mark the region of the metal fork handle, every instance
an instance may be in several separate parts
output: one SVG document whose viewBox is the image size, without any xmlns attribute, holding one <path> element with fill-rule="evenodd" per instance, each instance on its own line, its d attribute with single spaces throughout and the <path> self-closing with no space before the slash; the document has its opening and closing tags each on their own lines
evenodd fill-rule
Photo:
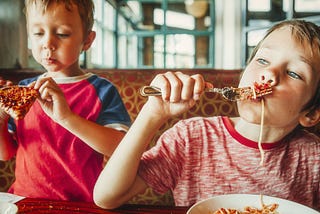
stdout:
<svg viewBox="0 0 320 214">
<path fill-rule="evenodd" d="M 153 86 L 144 86 L 140 88 L 140 94 L 143 96 L 157 96 L 161 95 L 161 89 L 157 87 Z"/>
<path fill-rule="evenodd" d="M 153 86 L 144 86 L 140 88 L 140 94 L 143 96 L 160 96 L 161 94 L 161 89 L 157 87 Z M 206 88 L 205 91 L 209 92 L 222 93 L 223 89 L 219 88 Z"/>
<path fill-rule="evenodd" d="M 231 87 L 217 88 L 206 88 L 205 91 L 208 92 L 213 92 L 222 94 L 223 97 L 228 100 L 233 101 L 241 100 L 254 99 L 267 95 L 272 93 L 272 87 L 257 91 L 253 88 L 255 87 L 251 87 L 247 86 L 249 87 L 235 88 Z M 140 90 L 140 94 L 145 97 L 150 96 L 160 96 L 161 94 L 161 89 L 157 87 L 153 86 L 143 86 Z"/>
</svg>

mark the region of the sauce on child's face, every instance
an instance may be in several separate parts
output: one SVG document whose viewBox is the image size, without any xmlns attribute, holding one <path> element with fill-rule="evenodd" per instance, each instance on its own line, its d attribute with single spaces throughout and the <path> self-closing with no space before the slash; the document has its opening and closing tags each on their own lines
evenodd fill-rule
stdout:
<svg viewBox="0 0 320 214">
<path fill-rule="evenodd" d="M 288 27 L 284 27 L 273 32 L 264 40 L 252 61 L 248 65 L 244 72 L 239 84 L 241 86 L 247 86 L 256 81 L 260 81 L 264 77 L 264 81 L 273 80 L 273 94 L 264 97 L 265 103 L 265 122 L 266 126 L 274 127 L 285 132 L 292 129 L 298 125 L 302 108 L 310 100 L 314 93 L 319 81 L 319 72 L 315 69 L 320 67 L 320 63 L 319 56 L 312 56 L 306 47 L 292 37 L 291 29 Z M 241 116 L 248 121 L 256 124 L 260 123 L 261 103 L 248 101 L 238 102 L 238 109 Z"/>
</svg>

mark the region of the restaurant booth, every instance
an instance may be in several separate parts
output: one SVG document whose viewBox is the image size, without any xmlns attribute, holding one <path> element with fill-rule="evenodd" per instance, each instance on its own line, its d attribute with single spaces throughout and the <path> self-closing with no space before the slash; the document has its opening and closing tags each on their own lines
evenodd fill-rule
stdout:
<svg viewBox="0 0 320 214">
<path fill-rule="evenodd" d="M 149 85 L 155 75 L 162 72 L 166 72 L 166 70 L 113 70 L 102 69 L 98 70 L 88 70 L 86 71 L 95 73 L 111 81 L 117 88 L 124 102 L 132 121 L 134 120 L 145 102 L 147 98 L 140 95 L 139 90 L 142 86 Z M 233 116 L 237 115 L 236 105 L 235 102 L 227 101 L 220 96 L 219 94 L 206 92 L 191 110 L 178 117 L 170 119 L 167 123 L 162 126 L 150 145 L 153 146 L 156 140 L 164 131 L 170 127 L 180 119 L 198 116 L 207 116 L 222 115 Z M 191 74 L 200 73 L 204 76 L 206 80 L 213 83 L 216 87 L 231 86 L 236 86 L 241 72 L 240 70 L 212 70 L 207 69 L 195 70 L 190 69 L 188 70 L 181 70 L 182 72 Z M 164 195 L 159 195 L 148 189 L 147 191 L 132 199 L 129 203 L 139 204 L 164 205 L 173 205 L 173 200 L 170 192 Z M 14 180 L 14 167 L 15 162 L 14 159 L 9 161 L 0 161 L 0 191 L 6 191 Z M 0 74 L 3 78 L 13 80 L 16 84 L 19 80 L 41 74 L 43 72 L 38 70 L 20 69 L 19 70 L 13 69 L 0 70 Z"/>
<path fill-rule="evenodd" d="M 92 70 L 88 69 L 85 71 L 95 73 L 111 81 L 117 88 L 123 100 L 133 122 L 145 102 L 147 98 L 140 95 L 139 90 L 142 86 L 149 85 L 156 74 L 168 71 L 168 70 L 159 69 L 141 70 L 126 70 L 98 69 Z M 222 115 L 229 116 L 237 116 L 237 108 L 235 102 L 225 100 L 220 94 L 207 92 L 200 97 L 200 99 L 192 109 L 178 117 L 172 118 L 160 128 L 157 134 L 151 142 L 150 147 L 154 145 L 158 137 L 166 130 L 179 120 L 192 117 L 201 116 L 207 117 L 210 116 Z M 233 86 L 237 86 L 241 74 L 241 70 L 229 70 L 207 69 L 183 69 L 182 72 L 190 74 L 194 74 L 198 73 L 203 75 L 206 81 L 213 83 L 216 87 Z M 169 192 L 163 195 L 160 195 L 149 189 L 143 193 L 133 198 L 129 203 L 134 204 L 161 205 L 170 206 L 174 205 L 173 199 L 171 193 Z M 9 161 L 0 161 L 0 191 L 5 192 L 14 180 L 14 174 L 15 160 L 13 159 Z M 39 70 L 19 69 L 0 69 L 0 76 L 18 83 L 19 80 L 41 74 L 43 72 Z M 310 130 L 319 136 L 320 136 L 320 124 Z"/>
</svg>

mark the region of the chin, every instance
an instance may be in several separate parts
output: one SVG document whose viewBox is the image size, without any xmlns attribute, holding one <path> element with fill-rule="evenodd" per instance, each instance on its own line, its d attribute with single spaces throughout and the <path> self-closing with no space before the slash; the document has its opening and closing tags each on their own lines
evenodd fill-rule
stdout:
<svg viewBox="0 0 320 214">
<path fill-rule="evenodd" d="M 259 108 L 259 110 L 255 110 L 252 108 L 247 108 L 240 110 L 240 109 L 238 110 L 239 114 L 240 117 L 244 120 L 250 123 L 256 124 L 260 124 L 261 120 L 261 112 Z"/>
<path fill-rule="evenodd" d="M 237 107 L 239 112 L 242 111 L 254 111 L 258 113 L 262 112 L 261 111 L 261 99 L 257 99 L 253 100 L 249 100 L 239 101 L 237 103 Z"/>
<path fill-rule="evenodd" d="M 249 123 L 253 124 L 260 125 L 261 121 L 259 117 L 259 119 L 253 118 L 241 117 L 242 119 Z"/>
</svg>

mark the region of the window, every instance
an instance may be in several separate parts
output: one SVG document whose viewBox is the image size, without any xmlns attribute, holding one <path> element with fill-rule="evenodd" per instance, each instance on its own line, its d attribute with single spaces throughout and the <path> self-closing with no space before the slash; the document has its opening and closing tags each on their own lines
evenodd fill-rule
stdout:
<svg viewBox="0 0 320 214">
<path fill-rule="evenodd" d="M 276 22 L 286 19 L 297 18 L 301 18 L 315 22 L 316 24 L 320 24 L 320 0 L 262 0 L 258 1 L 254 0 L 243 0 L 246 9 L 245 14 L 245 24 L 244 22 L 245 30 L 245 40 L 243 58 L 243 65 L 245 65 L 246 61 L 250 54 L 252 50 L 262 38 L 266 32 L 266 30 Z"/>
<path fill-rule="evenodd" d="M 155 51 L 154 63 L 155 67 L 163 67 L 164 62 L 167 63 L 165 67 L 170 68 L 189 68 L 194 67 L 195 47 L 195 39 L 193 35 L 185 34 L 169 34 L 165 36 L 161 35 L 156 35 L 154 38 L 154 53 Z M 165 25 L 169 28 L 178 28 L 186 30 L 195 30 L 195 21 L 194 17 L 188 14 L 180 13 L 167 10 L 166 15 L 167 20 Z M 161 9 L 154 9 L 154 22 L 156 25 L 163 26 L 165 22 L 164 21 L 164 11 Z"/>
<path fill-rule="evenodd" d="M 116 30 L 115 25 L 115 16 L 116 12 L 114 8 L 111 4 L 103 0 L 94 0 L 95 6 L 95 16 L 94 31 L 96 31 L 96 38 L 91 48 L 89 59 L 90 64 L 89 67 L 93 66 L 98 67 L 115 67 L 115 54 L 114 47 L 116 39 L 115 34 Z"/>
<path fill-rule="evenodd" d="M 214 36 L 212 23 L 214 23 L 213 0 L 192 1 L 188 0 L 165 0 L 161 1 L 153 0 L 133 0 L 113 1 L 95 0 L 95 4 L 96 8 L 94 29 L 97 34 L 96 39 L 88 56 L 92 66 L 96 67 L 119 68 L 184 68 L 213 67 L 214 53 Z"/>
<path fill-rule="evenodd" d="M 197 34 L 205 34 L 206 37 L 213 37 L 212 28 L 206 21 L 210 15 L 209 6 L 211 1 L 204 1 L 206 6 L 204 14 L 197 17 L 187 12 L 186 8 L 185 1 L 171 1 L 167 0 L 163 1 L 151 1 L 146 0 L 142 1 L 126 1 L 120 10 L 119 17 L 124 16 L 131 27 L 124 29 L 128 31 L 119 31 L 119 38 L 122 38 L 121 43 L 130 44 L 132 49 L 121 48 L 118 54 L 119 59 L 123 59 L 119 65 L 120 68 L 136 67 L 143 68 L 188 68 L 204 66 L 205 67 L 212 66 L 213 62 L 213 51 L 209 51 L 210 44 L 208 46 L 209 39 L 199 41 L 208 42 L 201 47 L 206 50 L 199 50 L 197 43 Z M 136 64 L 129 63 L 127 56 L 127 52 L 134 53 L 136 58 Z M 205 52 L 205 60 L 198 60 L 197 51 Z M 134 9 L 128 9 L 132 3 L 136 3 Z M 119 27 L 124 26 L 122 23 Z"/>
</svg>

